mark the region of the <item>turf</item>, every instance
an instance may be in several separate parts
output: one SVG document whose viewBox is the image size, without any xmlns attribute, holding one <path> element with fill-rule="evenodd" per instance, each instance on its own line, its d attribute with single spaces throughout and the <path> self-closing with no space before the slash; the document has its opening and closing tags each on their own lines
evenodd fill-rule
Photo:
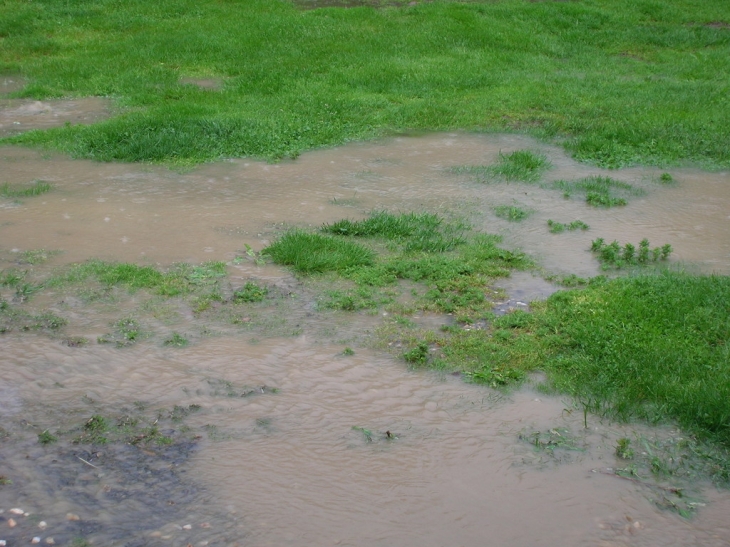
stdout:
<svg viewBox="0 0 730 547">
<path fill-rule="evenodd" d="M 305 150 L 389 134 L 403 130 L 519 131 L 562 143 L 576 158 L 603 166 L 692 163 L 718 168 L 730 167 L 730 83 L 730 4 L 716 0 L 536 2 L 517 0 L 464 3 L 441 1 L 401 6 L 306 9 L 282 0 L 119 2 L 115 0 L 37 1 L 6 0 L 0 4 L 0 74 L 21 74 L 29 84 L 15 96 L 38 99 L 103 95 L 114 99 L 115 117 L 88 127 L 77 125 L 16 136 L 3 141 L 54 147 L 80 157 L 108 160 L 194 163 L 232 156 L 251 156 L 271 159 L 295 156 Z M 185 82 L 184 78 L 218 78 L 220 90 L 203 89 Z"/>
</svg>

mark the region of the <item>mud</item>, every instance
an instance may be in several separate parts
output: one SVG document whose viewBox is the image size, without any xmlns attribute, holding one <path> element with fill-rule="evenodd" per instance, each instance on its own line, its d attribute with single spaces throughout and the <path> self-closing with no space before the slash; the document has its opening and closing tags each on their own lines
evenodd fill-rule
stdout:
<svg viewBox="0 0 730 547">
<path fill-rule="evenodd" d="M 0 269 L 19 269 L 40 277 L 71 263 L 95 258 L 166 267 L 176 262 L 227 261 L 229 275 L 221 289 L 224 300 L 197 314 L 177 301 L 90 286 L 71 294 L 60 290 L 2 296 L 29 313 L 48 309 L 69 321 L 59 332 L 17 330 L 0 336 L 0 425 L 3 429 L 0 474 L 13 482 L 0 486 L 0 539 L 25 543 L 40 534 L 44 542 L 54 526 L 58 545 L 80 537 L 99 545 L 333 545 L 567 545 L 727 545 L 730 541 L 728 493 L 691 480 L 683 502 L 661 488 L 618 477 L 617 439 L 679 439 L 682 432 L 608 423 L 584 414 L 572 402 L 546 397 L 527 388 L 511 395 L 469 385 L 457 377 L 409 370 L 403 363 L 367 347 L 367 339 L 383 317 L 317 310 L 315 285 L 273 265 L 258 265 L 254 255 L 289 226 L 316 226 L 346 217 L 361 218 L 372 209 L 435 211 L 449 218 L 467 218 L 476 230 L 503 234 L 506 246 L 525 250 L 541 268 L 499 282 L 507 294 L 496 311 L 521 307 L 556 290 L 542 275 L 592 276 L 601 272 L 589 249 L 592 238 L 673 245 L 671 264 L 705 272 L 730 274 L 730 174 L 672 169 L 675 185 L 659 185 L 657 170 L 635 169 L 609 172 L 574 163 L 560 151 L 521 137 L 449 134 L 399 138 L 309 153 L 294 161 L 274 165 L 243 160 L 216 163 L 182 173 L 155 166 L 92 163 L 15 148 L 1 148 L 2 181 L 19 186 L 41 179 L 53 185 L 49 194 L 0 202 Z M 595 209 L 548 188 L 511 183 L 483 184 L 451 168 L 494 163 L 501 153 L 526 148 L 544 151 L 554 163 L 546 181 L 602 174 L 628 182 L 646 191 L 621 208 Z M 185 418 L 185 434 L 168 447 L 141 447 L 121 442 L 101 447 L 73 444 L 67 437 L 52 445 L 38 445 L 38 432 L 67 432 L 94 412 L 116 413 L 140 400 L 152 411 L 198 405 L 202 410 Z M 95 343 L 124 314 L 138 314 L 145 333 L 136 344 L 121 348 Z M 271 288 L 271 297 L 263 303 L 236 307 L 226 298 L 250 279 Z M 494 216 L 492 206 L 517 203 L 534 211 L 523 223 L 511 223 Z M 579 219 L 591 225 L 587 232 L 548 233 L 547 219 L 565 222 Z M 192 341 L 188 347 L 169 347 L 162 343 L 174 330 Z M 19 517 L 16 527 L 6 525 L 11 507 L 21 507 L 36 517 Z M 424 314 L 415 321 L 436 326 L 450 319 Z M 36 532 L 40 517 L 48 523 L 47 532 Z M 695 516 L 683 519 L 673 505 Z M 182 425 L 165 425 L 160 431 L 179 430 Z M 83 336 L 89 343 L 63 344 Z"/>
</svg>

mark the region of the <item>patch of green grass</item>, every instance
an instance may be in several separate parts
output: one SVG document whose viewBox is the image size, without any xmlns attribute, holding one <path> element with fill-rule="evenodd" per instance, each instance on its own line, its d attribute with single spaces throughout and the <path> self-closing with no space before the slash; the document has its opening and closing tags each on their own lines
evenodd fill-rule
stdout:
<svg viewBox="0 0 730 547">
<path fill-rule="evenodd" d="M 672 175 L 670 173 L 664 172 L 659 177 L 659 182 L 667 185 L 672 184 L 676 182 Z"/>
<path fill-rule="evenodd" d="M 552 187 L 556 189 L 562 190 L 565 197 L 569 198 L 575 193 L 585 196 L 586 202 L 590 205 L 597 207 L 605 207 L 624 206 L 628 203 L 627 198 L 631 196 L 636 196 L 643 195 L 643 190 L 636 188 L 630 184 L 625 182 L 616 180 L 610 177 L 594 176 L 572 181 L 559 180 L 552 183 Z"/>
<path fill-rule="evenodd" d="M 407 213 L 393 214 L 386 211 L 374 211 L 367 219 L 360 221 L 355 221 L 344 219 L 322 227 L 323 232 L 342 236 L 380 238 L 401 244 L 406 252 L 442 252 L 451 250 L 464 243 L 463 232 L 464 226 L 447 224 L 437 215 L 430 213 Z"/>
<path fill-rule="evenodd" d="M 527 218 L 531 212 L 518 206 L 514 205 L 510 206 L 506 205 L 496 206 L 493 209 L 497 217 L 513 222 L 519 222 Z"/>
<path fill-rule="evenodd" d="M 385 9 L 363 7 L 302 10 L 290 2 L 251 1 L 231 3 L 162 0 L 154 3 L 79 0 L 73 4 L 10 2 L 0 5 L 0 33 L 5 39 L 0 66 L 23 74 L 30 83 L 15 96 L 38 99 L 73 96 L 115 97 L 117 116 L 93 125 L 77 125 L 16 135 L 3 142 L 49 146 L 92 159 L 192 163 L 233 156 L 294 157 L 304 150 L 375 137 L 401 130 L 519 131 L 562 142 L 578 159 L 609 167 L 641 163 L 657 164 L 690 161 L 721 167 L 730 165 L 728 110 L 725 103 L 730 44 L 726 29 L 707 24 L 730 19 L 727 3 L 707 0 L 649 4 L 615 0 L 598 3 L 490 2 L 428 2 Z M 183 77 L 220 78 L 221 89 L 214 92 L 183 83 Z"/>
<path fill-rule="evenodd" d="M 266 254 L 279 264 L 290 266 L 297 272 L 303 274 L 321 273 L 329 271 L 340 272 L 353 268 L 372 265 L 374 258 L 374 252 L 362 245 L 331 236 L 309 233 L 299 230 L 292 230 L 271 245 L 263 249 L 262 253 Z"/>
<path fill-rule="evenodd" d="M 532 304 L 532 313 L 515 312 L 496 318 L 491 329 L 509 329 L 514 334 L 509 338 L 493 336 L 489 331 L 457 331 L 440 341 L 441 357 L 447 368 L 469 372 L 473 380 L 498 385 L 502 379 L 508 382 L 521 379 L 528 371 L 541 370 L 547 373 L 551 388 L 571 395 L 589 411 L 603 413 L 623 419 L 638 417 L 652 422 L 674 420 L 692 432 L 730 447 L 730 325 L 730 279 L 720 276 L 694 276 L 681 273 L 666 272 L 607 280 L 602 278 L 593 279 L 586 288 L 555 293 L 547 301 Z"/>
<path fill-rule="evenodd" d="M 55 251 L 43 249 L 37 249 L 33 250 L 27 250 L 22 252 L 19 257 L 18 262 L 22 264 L 36 265 L 41 264 L 49 260 L 54 256 L 60 254 L 61 251 Z"/>
<path fill-rule="evenodd" d="M 52 187 L 49 183 L 42 181 L 36 181 L 30 186 L 25 188 L 21 187 L 12 186 L 8 183 L 0 184 L 0 197 L 11 199 L 15 199 L 33 197 L 41 195 L 51 191 Z"/>
<path fill-rule="evenodd" d="M 547 221 L 550 233 L 561 233 L 567 230 L 570 231 L 580 230 L 584 231 L 590 229 L 589 225 L 580 220 L 576 220 L 566 224 L 551 220 Z"/>
<path fill-rule="evenodd" d="M 650 244 L 647 239 L 643 239 L 639 244 L 638 248 L 629 242 L 621 246 L 618 241 L 614 241 L 610 244 L 606 244 L 602 238 L 598 238 L 592 242 L 591 250 L 596 256 L 601 263 L 604 269 L 613 268 L 619 269 L 629 266 L 643 266 L 653 262 L 666 260 L 672 252 L 672 248 L 670 244 L 666 244 L 660 247 L 650 248 Z"/>
<path fill-rule="evenodd" d="M 540 180 L 544 172 L 550 168 L 551 164 L 545 155 L 527 150 L 519 150 L 509 154 L 500 153 L 498 164 L 486 166 L 461 166 L 451 170 L 457 173 L 467 173 L 472 175 L 482 182 L 488 182 L 496 180 L 534 183 Z"/>
</svg>

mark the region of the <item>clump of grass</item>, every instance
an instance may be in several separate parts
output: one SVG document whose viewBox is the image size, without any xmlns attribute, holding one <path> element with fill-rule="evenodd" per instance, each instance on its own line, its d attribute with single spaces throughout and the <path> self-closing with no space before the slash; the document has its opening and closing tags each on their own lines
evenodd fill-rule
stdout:
<svg viewBox="0 0 730 547">
<path fill-rule="evenodd" d="M 421 366 L 426 365 L 429 359 L 429 345 L 425 342 L 419 342 L 417 345 L 403 353 L 402 357 L 407 362 L 413 365 Z"/>
<path fill-rule="evenodd" d="M 493 207 L 494 212 L 497 217 L 502 218 L 511 222 L 519 222 L 530 216 L 531 211 L 527 210 L 515 205 L 510 206 L 508 205 L 502 205 Z"/>
<path fill-rule="evenodd" d="M 329 271 L 340 272 L 353 268 L 372 265 L 374 260 L 374 252 L 362 245 L 330 236 L 309 233 L 299 230 L 291 230 L 276 242 L 262 250 L 262 253 L 268 255 L 277 263 L 290 266 L 297 272 L 303 274 L 321 273 Z"/>
<path fill-rule="evenodd" d="M 666 244 L 660 247 L 651 248 L 648 239 L 643 239 L 639 244 L 638 248 L 629 242 L 622 246 L 619 242 L 615 240 L 608 245 L 601 237 L 592 242 L 591 250 L 597 257 L 605 270 L 612 267 L 619 269 L 629 266 L 642 266 L 654 262 L 667 259 L 673 250 L 670 244 Z"/>
<path fill-rule="evenodd" d="M 33 197 L 47 193 L 51 191 L 52 187 L 49 183 L 42 181 L 36 181 L 30 186 L 25 188 L 21 187 L 12 186 L 8 183 L 0 184 L 0 197 L 4 198 L 15 199 Z"/>
<path fill-rule="evenodd" d="M 352 348 L 348 347 L 345 347 L 342 353 L 342 355 L 347 356 L 352 356 L 356 353 L 355 352 Z"/>
<path fill-rule="evenodd" d="M 616 180 L 610 177 L 594 176 L 572 181 L 559 180 L 552 183 L 552 187 L 556 189 L 562 190 L 565 197 L 569 198 L 575 193 L 585 196 L 586 202 L 590 205 L 597 207 L 606 207 L 625 206 L 628 202 L 626 197 L 642 195 L 644 192 L 628 183 Z"/>
<path fill-rule="evenodd" d="M 180 347 L 184 347 L 189 344 L 189 340 L 184 336 L 176 332 L 174 332 L 162 343 L 166 346 Z"/>
<path fill-rule="evenodd" d="M 38 434 L 38 442 L 45 445 L 54 443 L 58 441 L 58 437 L 57 437 L 50 433 L 47 429 L 42 432 Z"/>
<path fill-rule="evenodd" d="M 580 230 L 585 231 L 589 229 L 589 225 L 584 222 L 580 220 L 576 220 L 566 224 L 551 220 L 547 221 L 550 233 L 561 233 L 565 231 L 571 231 Z"/>
<path fill-rule="evenodd" d="M 669 173 L 665 172 L 659 176 L 659 182 L 662 184 L 673 184 L 675 181 L 674 177 Z"/>
<path fill-rule="evenodd" d="M 438 215 L 427 213 L 407 213 L 393 214 L 386 211 L 374 211 L 366 220 L 356 221 L 345 219 L 322 226 L 321 230 L 326 233 L 345 236 L 380 238 L 401 244 L 406 252 L 442 252 L 451 250 L 464 242 L 463 234 L 463 227 L 446 225 Z"/>
<path fill-rule="evenodd" d="M 20 255 L 18 262 L 24 264 L 35 265 L 44 263 L 54 256 L 61 253 L 58 251 L 54 251 L 43 249 L 36 249 L 34 250 L 29 250 L 23 251 Z"/>
<path fill-rule="evenodd" d="M 500 152 L 497 164 L 489 166 L 463 166 L 454 168 L 453 171 L 457 173 L 466 173 L 474 175 L 480 182 L 487 182 L 491 180 L 497 180 L 532 183 L 539 182 L 544 172 L 550 168 L 551 164 L 545 155 L 527 150 L 519 150 L 508 154 L 504 154 Z"/>
<path fill-rule="evenodd" d="M 378 298 L 373 289 L 367 286 L 361 286 L 353 289 L 345 290 L 331 290 L 325 291 L 325 296 L 319 303 L 319 307 L 325 309 L 331 309 L 347 311 L 356 311 L 366 309 L 372 309 L 389 302 L 391 299 Z"/>
<path fill-rule="evenodd" d="M 267 287 L 262 287 L 255 283 L 249 281 L 244 284 L 244 286 L 234 292 L 233 297 L 233 302 L 254 303 L 263 301 L 268 295 L 269 291 Z"/>
</svg>

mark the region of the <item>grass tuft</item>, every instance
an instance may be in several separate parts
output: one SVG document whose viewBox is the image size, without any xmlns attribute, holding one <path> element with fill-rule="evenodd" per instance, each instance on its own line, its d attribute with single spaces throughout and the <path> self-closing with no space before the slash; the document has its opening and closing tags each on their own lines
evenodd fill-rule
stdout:
<svg viewBox="0 0 730 547">
<path fill-rule="evenodd" d="M 511 206 L 505 205 L 501 206 L 495 206 L 493 209 L 497 217 L 502 218 L 511 222 L 519 222 L 527 218 L 532 212 L 515 205 Z"/>
<path fill-rule="evenodd" d="M 290 266 L 297 272 L 303 274 L 321 273 L 329 271 L 342 272 L 352 268 L 371 265 L 374 260 L 374 253 L 369 249 L 361 245 L 330 236 L 309 233 L 299 230 L 291 230 L 276 242 L 262 250 L 263 254 L 270 256 L 278 264 Z"/>
<path fill-rule="evenodd" d="M 552 187 L 556 189 L 562 190 L 565 197 L 569 198 L 575 193 L 585 196 L 586 202 L 590 205 L 597 207 L 607 207 L 624 206 L 628 203 L 627 198 L 631 196 L 636 196 L 643 195 L 643 190 L 636 188 L 630 184 L 625 182 L 616 180 L 609 177 L 593 176 L 573 181 L 568 181 L 560 180 L 552 182 Z"/>
</svg>

